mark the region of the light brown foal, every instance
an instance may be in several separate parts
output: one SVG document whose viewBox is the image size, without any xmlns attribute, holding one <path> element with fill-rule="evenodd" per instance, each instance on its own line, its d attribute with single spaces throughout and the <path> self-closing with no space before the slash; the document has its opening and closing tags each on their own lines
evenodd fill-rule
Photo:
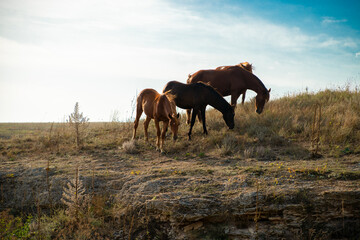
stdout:
<svg viewBox="0 0 360 240">
<path fill-rule="evenodd" d="M 145 112 L 146 116 L 144 123 L 145 140 L 148 141 L 148 126 L 151 119 L 154 119 L 157 132 L 157 149 L 164 153 L 163 146 L 166 132 L 169 125 L 173 134 L 173 139 L 176 140 L 177 139 L 177 135 L 179 123 L 179 114 L 176 114 L 176 106 L 174 100 L 174 96 L 167 92 L 160 95 L 155 89 L 143 89 L 137 98 L 136 117 L 134 123 L 133 140 L 136 136 L 136 131 L 138 126 L 139 120 L 143 112 Z M 163 121 L 163 127 L 161 132 L 159 122 Z M 161 136 L 161 143 L 160 140 L 160 134 Z"/>
</svg>

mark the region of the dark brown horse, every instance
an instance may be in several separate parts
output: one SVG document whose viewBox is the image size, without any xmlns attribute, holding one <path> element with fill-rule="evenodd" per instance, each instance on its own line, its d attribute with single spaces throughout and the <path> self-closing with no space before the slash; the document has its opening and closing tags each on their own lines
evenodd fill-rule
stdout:
<svg viewBox="0 0 360 240">
<path fill-rule="evenodd" d="M 169 124 L 173 133 L 173 139 L 176 140 L 177 139 L 177 135 L 179 123 L 179 114 L 176 114 L 176 106 L 174 100 L 174 96 L 167 92 L 160 94 L 154 89 L 145 89 L 137 96 L 136 117 L 134 123 L 133 140 L 136 136 L 136 131 L 138 126 L 139 120 L 141 116 L 143 111 L 144 111 L 146 115 L 146 119 L 144 123 L 145 139 L 148 142 L 148 126 L 151 119 L 154 119 L 157 132 L 157 149 L 163 152 L 163 147 L 165 136 L 166 131 Z M 163 127 L 161 133 L 160 130 L 159 123 L 161 120 L 163 123 Z M 161 134 L 161 145 L 160 142 L 160 132 Z"/>
<path fill-rule="evenodd" d="M 255 99 L 256 111 L 259 115 L 263 111 L 265 103 L 269 100 L 270 94 L 271 89 L 267 90 L 267 89 L 258 77 L 241 67 L 234 66 L 226 69 L 218 70 L 201 70 L 193 74 L 187 81 L 188 84 L 199 82 L 203 82 L 207 83 L 216 89 L 222 96 L 226 96 L 231 95 L 231 104 L 235 110 L 237 100 L 241 94 L 247 89 L 254 90 L 257 94 Z M 187 110 L 187 121 L 189 124 L 190 114 L 190 110 Z"/>
<path fill-rule="evenodd" d="M 223 114 L 223 118 L 226 124 L 230 129 L 234 129 L 234 111 L 230 104 L 212 87 L 206 84 L 202 83 L 185 84 L 175 81 L 170 81 L 164 86 L 163 93 L 168 91 L 176 97 L 174 99 L 177 106 L 184 109 L 192 109 L 193 111 L 190 128 L 188 135 L 190 141 L 192 129 L 195 122 L 196 113 L 200 111 L 202 119 L 204 133 L 207 134 L 205 114 L 206 106 L 209 105 L 213 107 L 219 111 Z"/>
</svg>

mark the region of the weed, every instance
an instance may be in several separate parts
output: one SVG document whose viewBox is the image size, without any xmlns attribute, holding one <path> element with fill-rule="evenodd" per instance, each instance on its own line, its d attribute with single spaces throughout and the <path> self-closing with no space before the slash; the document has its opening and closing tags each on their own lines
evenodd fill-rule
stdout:
<svg viewBox="0 0 360 240">
<path fill-rule="evenodd" d="M 3 239 L 29 239 L 31 235 L 30 226 L 31 223 L 33 219 L 32 215 L 28 215 L 25 220 L 20 217 L 15 217 L 10 214 L 9 215 L 9 210 L 5 210 L 5 211 L 0 212 L 0 238 Z"/>
<path fill-rule="evenodd" d="M 321 105 L 319 104 L 317 105 L 315 105 L 313 122 L 312 127 L 311 141 L 311 145 L 313 153 L 312 153 L 314 157 L 319 156 L 318 151 L 319 150 L 320 138 L 321 119 Z M 318 117 L 317 115 L 318 113 Z"/>
<path fill-rule="evenodd" d="M 198 156 L 201 158 L 204 158 L 205 157 L 205 153 L 204 152 L 200 152 Z"/>
<path fill-rule="evenodd" d="M 236 137 L 234 134 L 230 134 L 228 135 L 227 135 L 223 138 L 222 143 L 218 148 L 220 150 L 220 154 L 221 156 L 225 156 L 229 155 L 233 153 L 237 150 L 238 142 Z"/>
<path fill-rule="evenodd" d="M 138 153 L 138 151 L 136 147 L 135 140 L 129 140 L 131 141 L 127 141 L 123 143 L 122 148 L 125 152 L 129 154 L 133 154 Z"/>
<path fill-rule="evenodd" d="M 82 112 L 79 111 L 79 105 L 77 101 L 74 108 L 74 112 L 69 115 L 68 121 L 70 125 L 74 130 L 76 139 L 76 144 L 78 149 L 80 149 L 83 143 L 84 133 L 85 135 L 85 130 L 88 126 L 89 118 L 85 117 Z"/>
<path fill-rule="evenodd" d="M 69 214 L 70 215 L 76 218 L 78 218 L 79 214 L 82 210 L 84 210 L 86 198 L 85 193 L 85 189 L 83 185 L 83 183 L 80 179 L 79 170 L 77 166 L 76 170 L 75 177 L 68 182 L 67 186 L 64 190 L 61 201 L 67 206 L 67 210 Z"/>
<path fill-rule="evenodd" d="M 254 152 L 253 148 L 247 148 L 249 149 L 245 149 L 244 152 L 244 158 L 247 159 L 251 158 L 253 154 L 253 150 Z"/>
</svg>

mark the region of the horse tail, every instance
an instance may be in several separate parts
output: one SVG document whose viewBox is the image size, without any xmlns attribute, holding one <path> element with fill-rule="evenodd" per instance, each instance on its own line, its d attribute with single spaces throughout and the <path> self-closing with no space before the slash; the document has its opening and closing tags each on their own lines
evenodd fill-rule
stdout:
<svg viewBox="0 0 360 240">
<path fill-rule="evenodd" d="M 138 96 L 136 102 L 136 115 L 135 119 L 134 124 L 133 136 L 132 139 L 135 139 L 136 134 L 136 130 L 138 126 L 140 117 L 141 117 L 143 111 L 142 104 L 142 100 L 144 92 L 143 90 Z"/>
<path fill-rule="evenodd" d="M 144 92 L 142 92 L 138 95 L 136 105 L 136 109 L 137 111 L 142 110 L 142 101 Z"/>
<path fill-rule="evenodd" d="M 143 99 L 144 91 L 142 91 L 138 96 L 136 102 L 136 118 L 137 122 L 140 117 L 143 111 L 142 101 Z"/>
</svg>

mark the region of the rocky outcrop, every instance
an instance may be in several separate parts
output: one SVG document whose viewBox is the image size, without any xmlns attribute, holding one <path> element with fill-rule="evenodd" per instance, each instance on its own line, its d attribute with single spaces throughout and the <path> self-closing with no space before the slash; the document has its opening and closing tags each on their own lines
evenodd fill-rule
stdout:
<svg viewBox="0 0 360 240">
<path fill-rule="evenodd" d="M 152 171 L 147 173 L 127 171 L 112 172 L 109 176 L 97 175 L 94 180 L 91 173 L 81 175 L 80 178 L 88 189 L 93 187 L 97 193 L 104 192 L 114 196 L 114 203 L 125 207 L 119 214 L 119 218 L 133 214 L 126 210 L 131 209 L 140 224 L 134 225 L 131 235 L 133 239 L 151 238 L 188 240 L 195 239 L 360 239 L 360 197 L 359 180 L 355 179 L 352 184 L 347 185 L 345 180 L 342 185 L 340 180 L 336 182 L 337 186 L 344 186 L 334 188 L 335 179 L 327 179 L 312 182 L 292 179 L 285 183 L 277 185 L 266 183 L 267 179 L 263 177 L 263 186 L 258 186 L 252 182 L 249 176 L 234 176 L 229 184 L 229 178 L 215 178 L 211 171 L 196 175 L 189 170 L 188 175 L 170 170 L 166 172 Z M 48 171 L 43 168 L 20 168 L 12 169 L 11 174 L 5 171 L 1 172 L 0 179 L 2 187 L 2 208 L 20 209 L 33 208 L 36 203 L 45 208 L 49 205 L 49 199 L 53 205 L 60 205 L 63 189 L 68 180 L 59 169 L 53 168 Z M 120 230 L 115 232 L 114 239 L 122 239 L 127 234 Z M 251 177 L 256 179 L 257 175 Z"/>
<path fill-rule="evenodd" d="M 292 239 L 335 239 L 342 238 L 357 239 L 360 235 L 360 192 L 349 192 L 327 191 L 320 193 L 308 192 L 308 189 L 301 189 L 308 194 L 308 198 L 300 198 L 297 192 L 289 193 L 279 204 L 256 192 L 242 194 L 230 200 L 215 196 L 182 196 L 177 199 L 162 199 L 145 201 L 153 219 L 159 223 L 171 223 L 167 230 L 169 239 Z"/>
</svg>

